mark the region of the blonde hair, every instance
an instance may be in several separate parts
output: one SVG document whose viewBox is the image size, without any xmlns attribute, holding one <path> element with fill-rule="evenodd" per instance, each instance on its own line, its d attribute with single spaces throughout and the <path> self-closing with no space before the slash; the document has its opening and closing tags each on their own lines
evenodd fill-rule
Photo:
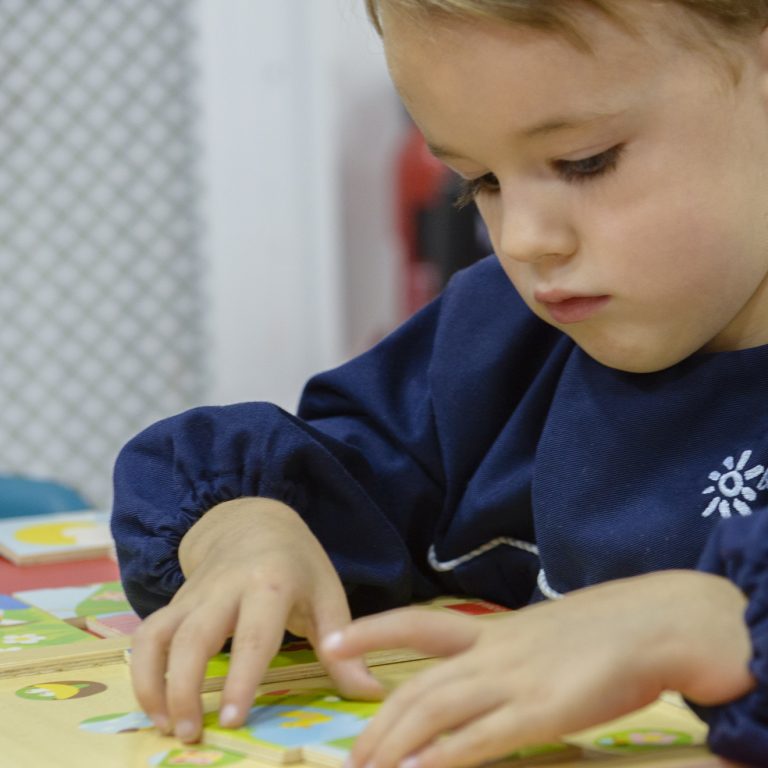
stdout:
<svg viewBox="0 0 768 768">
<path fill-rule="evenodd" d="M 498 20 L 512 24 L 520 24 L 543 30 L 562 33 L 581 46 L 585 47 L 585 40 L 576 23 L 575 12 L 579 7 L 592 9 L 622 24 L 626 21 L 622 16 L 617 0 L 558 0 L 365 0 L 368 13 L 375 28 L 381 35 L 380 9 L 383 2 L 414 16 L 486 20 Z M 718 37 L 725 33 L 731 38 L 737 38 L 749 32 L 758 30 L 768 24 L 768 0 L 665 0 L 691 12 L 702 23 L 697 25 L 708 40 L 718 46 Z M 623 5 L 633 5 L 624 0 Z"/>
</svg>

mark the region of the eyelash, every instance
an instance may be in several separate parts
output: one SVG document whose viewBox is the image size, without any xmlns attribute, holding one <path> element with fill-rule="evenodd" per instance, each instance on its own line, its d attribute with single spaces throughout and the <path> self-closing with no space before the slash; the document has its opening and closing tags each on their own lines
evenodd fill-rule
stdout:
<svg viewBox="0 0 768 768">
<path fill-rule="evenodd" d="M 617 145 L 601 153 L 575 161 L 560 160 L 553 163 L 553 167 L 561 178 L 566 182 L 578 184 L 587 182 L 601 177 L 616 169 L 621 155 L 624 149 L 624 145 Z M 473 202 L 477 195 L 482 192 L 497 192 L 499 188 L 498 181 L 494 174 L 489 173 L 475 179 L 461 179 L 461 188 L 455 203 L 456 208 L 461 209 Z"/>
</svg>

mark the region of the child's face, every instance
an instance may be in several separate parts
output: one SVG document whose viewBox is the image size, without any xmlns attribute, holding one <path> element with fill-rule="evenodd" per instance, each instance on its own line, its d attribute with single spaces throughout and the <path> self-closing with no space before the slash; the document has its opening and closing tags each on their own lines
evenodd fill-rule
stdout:
<svg viewBox="0 0 768 768">
<path fill-rule="evenodd" d="M 456 21 L 417 25 L 387 7 L 383 6 L 384 42 L 392 75 L 409 111 L 438 156 L 463 177 L 476 181 L 477 202 L 503 267 L 533 312 L 572 337 L 585 351 L 606 365 L 632 371 L 662 370 L 698 350 L 732 350 L 768 343 L 768 111 L 765 104 L 768 85 L 758 38 L 743 43 L 744 68 L 736 86 L 715 53 L 687 50 L 669 31 L 690 22 L 684 11 L 664 4 L 640 4 L 645 35 L 631 34 L 589 11 L 589 54 L 557 35 L 499 23 Z"/>
</svg>

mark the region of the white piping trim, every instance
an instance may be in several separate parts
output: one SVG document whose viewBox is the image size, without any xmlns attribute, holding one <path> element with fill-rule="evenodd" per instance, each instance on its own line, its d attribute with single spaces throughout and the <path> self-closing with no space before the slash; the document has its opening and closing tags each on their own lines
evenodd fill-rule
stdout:
<svg viewBox="0 0 768 768">
<path fill-rule="evenodd" d="M 537 584 L 541 592 L 547 599 L 556 600 L 563 598 L 563 594 L 556 591 L 548 583 L 544 569 L 540 569 L 537 576 Z"/>
<path fill-rule="evenodd" d="M 433 570 L 440 572 L 452 571 L 457 567 L 501 545 L 505 545 L 528 552 L 537 556 L 540 554 L 537 546 L 528 542 L 508 537 L 499 537 L 486 543 L 464 555 L 449 561 L 439 561 L 436 556 L 434 544 L 430 546 L 428 553 L 428 561 Z"/>
</svg>

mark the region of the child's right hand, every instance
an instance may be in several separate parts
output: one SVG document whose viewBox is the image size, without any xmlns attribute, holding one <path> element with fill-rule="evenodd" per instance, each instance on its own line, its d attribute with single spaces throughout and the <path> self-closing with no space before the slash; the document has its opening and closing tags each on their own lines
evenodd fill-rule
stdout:
<svg viewBox="0 0 768 768">
<path fill-rule="evenodd" d="M 219 651 L 227 639 L 232 636 L 230 666 L 221 701 L 220 723 L 229 727 L 243 724 L 267 666 L 281 645 L 285 628 L 297 636 L 307 637 L 324 663 L 320 640 L 349 623 L 350 615 L 344 590 L 326 552 L 296 512 L 277 501 L 259 498 L 245 498 L 220 504 L 206 513 L 186 534 L 179 547 L 179 559 L 187 580 L 169 604 L 148 617 L 134 636 L 131 671 L 137 701 L 161 730 L 188 742 L 199 738 L 202 716 L 200 689 L 208 659 Z M 361 657 L 324 664 L 341 693 L 355 698 L 378 698 L 383 694 L 380 684 L 369 674 Z"/>
</svg>

